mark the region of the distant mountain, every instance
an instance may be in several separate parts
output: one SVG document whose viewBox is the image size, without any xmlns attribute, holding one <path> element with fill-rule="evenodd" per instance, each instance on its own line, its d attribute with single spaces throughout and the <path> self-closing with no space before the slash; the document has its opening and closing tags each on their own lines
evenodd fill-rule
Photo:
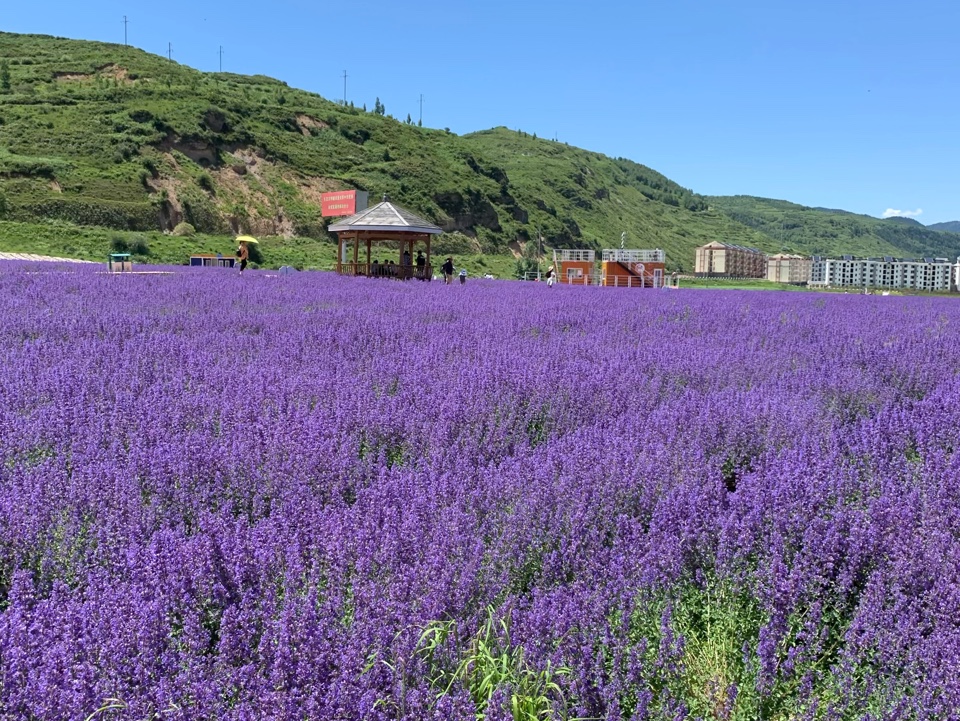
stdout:
<svg viewBox="0 0 960 721">
<path fill-rule="evenodd" d="M 883 219 L 887 222 L 892 223 L 898 223 L 904 225 L 920 227 L 926 227 L 921 223 L 913 218 L 898 216 L 894 216 Z"/>
<path fill-rule="evenodd" d="M 844 210 L 840 209 L 836 209 L 821 207 L 814 207 L 813 210 L 821 211 L 827 213 L 847 215 L 856 215 L 849 211 Z"/>
<path fill-rule="evenodd" d="M 785 201 L 747 196 L 708 196 L 710 206 L 719 210 L 732 219 L 758 231 L 771 240 L 776 247 L 783 251 L 812 255 L 829 255 L 848 254 L 864 257 L 945 257 L 954 258 L 960 255 L 960 233 L 938 232 L 908 218 L 881 219 L 869 216 L 803 206 Z"/>
<path fill-rule="evenodd" d="M 938 231 L 960 233 L 960 221 L 948 221 L 925 226 L 929 229 Z"/>
</svg>

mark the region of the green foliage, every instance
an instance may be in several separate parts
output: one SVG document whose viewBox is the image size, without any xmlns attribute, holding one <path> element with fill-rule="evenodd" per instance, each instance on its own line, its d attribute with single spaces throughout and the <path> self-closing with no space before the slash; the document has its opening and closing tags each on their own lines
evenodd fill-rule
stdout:
<svg viewBox="0 0 960 721">
<path fill-rule="evenodd" d="M 174 236 L 181 237 L 191 237 L 196 234 L 196 230 L 193 225 L 187 222 L 179 222 L 172 232 Z"/>
<path fill-rule="evenodd" d="M 197 178 L 197 183 L 201 189 L 210 193 L 214 193 L 215 189 L 213 181 L 209 173 L 203 171 Z"/>
<path fill-rule="evenodd" d="M 36 157 L 14 154 L 3 148 L 0 148 L 0 175 L 9 176 L 36 176 L 52 178 L 58 173 L 65 171 L 69 166 L 68 162 L 60 158 L 52 157 Z"/>
<path fill-rule="evenodd" d="M 112 252 L 121 253 L 129 253 L 130 247 L 128 240 L 122 235 L 113 235 L 110 240 L 110 247 Z"/>
<path fill-rule="evenodd" d="M 450 621 L 429 623 L 420 636 L 417 652 L 427 664 L 432 685 L 440 696 L 450 693 L 455 685 L 460 685 L 468 691 L 476 707 L 478 720 L 484 718 L 497 691 L 507 694 L 507 708 L 501 710 L 509 713 L 513 721 L 540 721 L 544 719 L 567 718 L 564 694 L 557 680 L 571 672 L 567 667 L 555 667 L 548 660 L 543 668 L 537 669 L 527 660 L 523 647 L 512 644 L 508 618 L 498 618 L 493 606 L 487 608 L 486 615 L 479 629 L 457 652 L 459 657 L 449 658 L 449 647 L 458 634 L 457 623 Z"/>
<path fill-rule="evenodd" d="M 142 235 L 135 235 L 129 242 L 129 250 L 132 254 L 145 257 L 150 255 L 150 248 L 147 239 Z"/>
<path fill-rule="evenodd" d="M 5 58 L 4 60 L 0 61 L 0 92 L 5 93 L 9 93 L 11 90 L 11 77 L 9 63 Z"/>
<path fill-rule="evenodd" d="M 916 258 L 925 256 L 956 257 L 960 252 L 960 234 L 938 232 L 916 223 L 894 218 L 885 220 L 841 211 L 803 206 L 785 201 L 745 196 L 719 196 L 709 198 L 709 204 L 737 222 L 750 227 L 763 234 L 776 250 L 811 255 L 840 255 L 847 254 L 863 257 L 878 257 L 887 256 Z"/>
</svg>

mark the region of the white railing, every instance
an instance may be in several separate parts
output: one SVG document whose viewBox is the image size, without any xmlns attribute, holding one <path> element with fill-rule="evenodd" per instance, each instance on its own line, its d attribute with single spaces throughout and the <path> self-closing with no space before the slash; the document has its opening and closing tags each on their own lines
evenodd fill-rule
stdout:
<svg viewBox="0 0 960 721">
<path fill-rule="evenodd" d="M 592 250 L 576 249 L 555 250 L 555 260 L 571 262 L 595 262 L 596 253 Z"/>
<path fill-rule="evenodd" d="M 646 250 L 626 249 L 606 249 L 602 251 L 602 261 L 607 262 L 618 262 L 627 264 L 636 263 L 665 263 L 665 252 L 661 249 Z"/>
</svg>

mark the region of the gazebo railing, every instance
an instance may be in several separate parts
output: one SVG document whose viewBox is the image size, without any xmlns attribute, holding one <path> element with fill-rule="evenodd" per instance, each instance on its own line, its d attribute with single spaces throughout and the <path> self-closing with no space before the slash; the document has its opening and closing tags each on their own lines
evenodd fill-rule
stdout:
<svg viewBox="0 0 960 721">
<path fill-rule="evenodd" d="M 433 273 L 433 266 L 429 264 L 422 266 L 381 263 L 349 262 L 339 262 L 337 266 L 337 272 L 343 275 L 349 275 L 388 278 L 407 280 L 411 279 L 428 280 L 432 279 Z"/>
</svg>

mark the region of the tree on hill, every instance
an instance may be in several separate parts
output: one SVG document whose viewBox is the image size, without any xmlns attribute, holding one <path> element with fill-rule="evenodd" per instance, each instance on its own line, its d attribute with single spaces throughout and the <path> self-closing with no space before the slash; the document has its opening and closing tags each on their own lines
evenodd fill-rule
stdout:
<svg viewBox="0 0 960 721">
<path fill-rule="evenodd" d="M 9 63 L 7 60 L 3 60 L 0 64 L 0 92 L 7 93 L 11 91 L 11 79 L 9 67 Z"/>
<path fill-rule="evenodd" d="M 383 116 L 385 113 L 385 107 L 380 100 L 378 96 L 375 101 L 374 112 L 375 114 Z"/>
</svg>

